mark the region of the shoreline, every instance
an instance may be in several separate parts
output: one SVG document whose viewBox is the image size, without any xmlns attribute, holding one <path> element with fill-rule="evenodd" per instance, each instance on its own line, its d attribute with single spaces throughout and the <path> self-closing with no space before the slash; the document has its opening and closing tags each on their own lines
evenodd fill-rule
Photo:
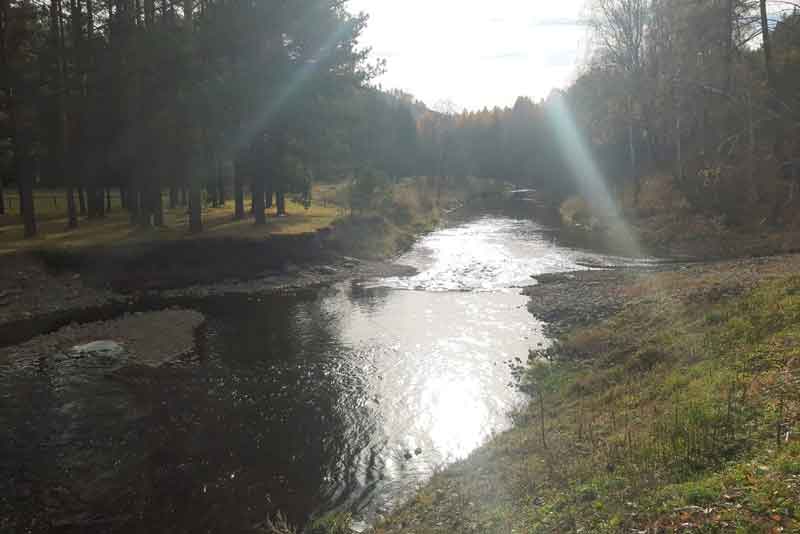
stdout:
<svg viewBox="0 0 800 534">
<path fill-rule="evenodd" d="M 800 254 L 708 262 L 667 264 L 649 268 L 586 271 L 537 277 L 538 284 L 525 289 L 530 313 L 548 323 L 547 332 L 556 342 L 548 350 L 532 352 L 530 361 L 521 368 L 525 389 L 534 395 L 529 405 L 516 416 L 513 427 L 437 475 L 410 501 L 397 509 L 371 530 L 373 534 L 471 532 L 662 532 L 677 530 L 748 528 L 756 532 L 800 528 L 800 466 L 800 441 L 787 431 L 785 443 L 775 447 L 772 407 L 777 400 L 769 389 L 751 393 L 738 424 L 753 427 L 746 437 L 734 431 L 727 447 L 692 436 L 730 431 L 729 422 L 714 417 L 732 402 L 721 385 L 730 380 L 771 381 L 781 366 L 748 368 L 751 352 L 766 342 L 775 358 L 795 369 L 794 343 L 776 345 L 772 337 L 794 336 L 795 313 L 800 314 L 800 300 L 792 297 L 800 288 Z M 675 402 L 683 406 L 682 391 L 692 390 L 705 417 L 696 424 L 679 420 L 674 441 L 652 451 L 647 444 L 655 429 L 670 428 Z M 742 322 L 765 325 L 741 335 Z M 742 490 L 742 476 L 759 482 Z M 673 392 L 664 386 L 676 381 L 685 384 Z M 691 463 L 686 464 L 684 446 L 691 446 Z M 785 425 L 792 429 L 796 420 L 784 414 Z M 741 369 L 739 377 L 730 377 L 730 367 Z M 795 413 L 800 403 L 783 409 Z"/>
<path fill-rule="evenodd" d="M 438 220 L 434 215 L 398 226 L 383 220 L 361 233 L 349 222 L 311 234 L 276 236 L 263 240 L 237 239 L 161 242 L 95 249 L 47 250 L 6 255 L 0 267 L 0 348 L 16 345 L 36 336 L 53 332 L 70 324 L 112 319 L 130 311 L 149 311 L 148 301 L 163 300 L 167 308 L 170 302 L 194 298 L 301 290 L 332 284 L 348 279 L 411 275 L 417 272 L 413 268 L 395 264 L 390 259 L 408 248 L 418 237 L 431 229 Z"/>
<path fill-rule="evenodd" d="M 550 274 L 536 277 L 536 284 L 523 289 L 529 312 L 547 324 L 545 334 L 555 342 L 551 348 L 533 353 L 529 362 L 519 368 L 523 389 L 534 395 L 545 387 L 542 407 L 535 401 L 515 415 L 514 426 L 462 460 L 438 473 L 412 500 L 396 509 L 369 531 L 378 534 L 401 532 L 549 532 L 556 531 L 619 532 L 621 527 L 642 531 L 672 525 L 689 510 L 689 523 L 700 525 L 710 518 L 691 507 L 721 508 L 724 493 L 708 489 L 701 500 L 693 495 L 695 479 L 714 477 L 712 487 L 720 486 L 721 467 L 693 472 L 692 477 L 666 472 L 658 492 L 631 473 L 617 447 L 635 449 L 631 436 L 650 423 L 638 412 L 628 412 L 632 398 L 648 400 L 647 409 L 669 411 L 671 404 L 661 407 L 662 384 L 692 376 L 696 367 L 711 365 L 719 359 L 719 341 L 698 343 L 697 339 L 716 339 L 716 330 L 739 332 L 736 319 L 755 320 L 755 306 L 765 306 L 759 292 L 780 290 L 790 297 L 800 290 L 800 255 L 787 254 L 715 261 L 655 263 L 651 265 Z M 63 324 L 46 323 L 60 320 L 47 313 L 0 324 L 0 341 L 8 330 L 19 330 L 23 323 L 44 322 L 43 331 L 30 333 L 17 343 L 0 344 L 0 357 L 41 352 L 43 347 L 62 352 L 70 346 L 113 337 L 132 321 L 159 322 L 159 314 L 188 312 L 169 308 L 184 299 L 303 290 L 348 279 L 411 275 L 414 269 L 375 259 L 363 260 L 326 250 L 326 254 L 295 262 L 284 255 L 280 268 L 266 269 L 252 276 L 168 288 L 170 277 L 161 278 L 163 288 L 142 288 L 124 293 L 98 286 L 91 273 L 55 270 L 38 257 L 40 276 L 24 270 L 24 262 L 15 265 L 34 287 L 42 275 L 38 295 L 48 295 L 48 289 L 62 283 L 59 294 L 78 295 L 69 301 L 88 308 L 63 308 Z M 765 458 L 751 453 L 765 445 L 752 439 L 727 460 L 737 466 L 758 461 L 777 474 L 786 461 L 800 461 L 800 445 Z M 756 348 L 752 333 L 727 349 L 740 359 Z M 612 488 L 614 480 L 625 480 L 626 487 L 635 488 L 647 503 Z M 186 351 L 173 351 L 159 363 L 145 354 L 140 365 L 160 365 Z M 799 525 L 789 512 L 772 523 L 783 528 Z M 192 332 L 202 323 L 189 316 L 175 325 L 188 324 Z M 146 306 L 156 298 L 164 305 L 137 313 L 137 306 Z M 768 315 L 785 315 L 793 310 L 793 301 Z M 717 384 L 703 395 L 713 395 L 725 389 Z M 800 472 L 797 468 L 797 484 L 789 489 L 800 489 Z M 75 314 L 88 314 L 75 325 Z M 636 503 L 635 514 L 627 509 L 630 502 Z M 621 429 L 617 417 L 625 419 L 625 429 Z M 724 374 L 727 363 L 713 372 Z M 794 314 L 785 321 L 792 327 Z M 549 361 L 544 372 L 540 362 Z M 745 423 L 764 426 L 763 421 Z M 135 331 L 153 331 L 137 326 Z M 800 400 L 796 408 L 800 422 Z"/>
</svg>

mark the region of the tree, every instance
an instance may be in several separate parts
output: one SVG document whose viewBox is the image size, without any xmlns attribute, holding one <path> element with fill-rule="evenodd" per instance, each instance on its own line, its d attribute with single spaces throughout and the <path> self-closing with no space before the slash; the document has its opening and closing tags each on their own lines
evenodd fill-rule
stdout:
<svg viewBox="0 0 800 534">
<path fill-rule="evenodd" d="M 766 69 L 767 83 L 771 90 L 775 91 L 775 71 L 773 59 L 768 15 L 767 0 L 759 0 L 760 21 L 761 27 L 762 49 Z"/>
</svg>

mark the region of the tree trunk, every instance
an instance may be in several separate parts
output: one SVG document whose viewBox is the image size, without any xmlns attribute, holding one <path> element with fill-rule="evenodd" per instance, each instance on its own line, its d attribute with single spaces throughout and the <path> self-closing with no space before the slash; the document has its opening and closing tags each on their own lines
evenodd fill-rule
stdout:
<svg viewBox="0 0 800 534">
<path fill-rule="evenodd" d="M 278 190 L 275 195 L 276 199 L 275 201 L 277 209 L 276 212 L 278 216 L 286 216 L 285 192 L 282 190 Z"/>
<path fill-rule="evenodd" d="M 88 213 L 89 219 L 96 219 L 103 218 L 105 215 L 104 205 L 105 201 L 103 188 L 95 185 L 91 185 L 86 188 L 87 195 Z"/>
<path fill-rule="evenodd" d="M 66 191 L 67 203 L 68 225 L 68 229 L 74 229 L 78 227 L 78 217 L 76 208 L 75 197 L 75 188 L 69 185 Z"/>
<path fill-rule="evenodd" d="M 679 188 L 684 186 L 684 175 L 683 154 L 680 111 L 679 109 L 676 119 L 676 147 L 677 169 L 677 180 L 680 185 Z"/>
<path fill-rule="evenodd" d="M 769 88 L 774 92 L 776 88 L 776 84 L 774 66 L 772 54 L 771 41 L 766 0 L 760 0 L 760 8 L 762 39 L 762 46 L 766 69 L 767 81 Z"/>
<path fill-rule="evenodd" d="M 106 213 L 107 213 L 111 212 L 112 206 L 112 202 L 111 189 L 110 187 L 105 189 L 106 197 Z"/>
<path fill-rule="evenodd" d="M 169 204 L 168 204 L 170 209 L 175 209 L 177 205 L 177 190 L 175 186 L 170 186 L 169 191 Z"/>
<path fill-rule="evenodd" d="M 148 228 L 152 226 L 153 200 L 152 189 L 152 185 L 142 185 L 138 190 L 139 206 L 138 215 L 135 222 L 139 227 Z"/>
<path fill-rule="evenodd" d="M 240 171 L 241 169 L 237 163 L 234 168 L 234 189 L 235 211 L 235 219 L 240 220 L 245 217 L 244 198 L 244 190 L 242 177 Z"/>
<path fill-rule="evenodd" d="M 215 184 L 206 184 L 207 194 L 207 202 L 213 207 L 218 207 L 218 191 Z"/>
<path fill-rule="evenodd" d="M 153 224 L 157 227 L 164 227 L 164 215 L 162 193 L 160 186 L 158 186 L 153 188 L 151 204 L 153 215 Z"/>
<path fill-rule="evenodd" d="M 140 206 L 138 189 L 132 181 L 126 188 L 126 192 L 125 196 L 126 200 L 126 206 L 129 212 L 130 218 L 130 223 L 136 225 L 140 214 Z"/>
<path fill-rule="evenodd" d="M 90 220 L 97 218 L 96 197 L 94 186 L 86 186 L 86 193 L 87 215 Z"/>
<path fill-rule="evenodd" d="M 273 203 L 274 193 L 271 189 L 269 189 L 265 191 L 265 205 L 267 209 L 271 209 L 273 207 Z"/>
<path fill-rule="evenodd" d="M 222 166 L 220 165 L 218 170 L 216 188 L 217 186 L 217 198 L 219 202 L 219 207 L 224 207 L 226 202 L 225 195 L 225 187 L 224 180 L 222 172 Z"/>
<path fill-rule="evenodd" d="M 85 195 L 85 189 L 80 185 L 77 189 L 79 209 L 80 216 L 87 216 L 87 209 Z"/>
<path fill-rule="evenodd" d="M 202 192 L 198 178 L 194 172 L 194 164 L 189 166 L 186 178 L 189 182 L 189 231 L 192 233 L 199 233 L 203 231 L 202 214 Z M 193 12 L 194 4 L 193 0 L 183 0 L 184 20 L 184 30 L 187 36 L 186 42 L 191 46 L 193 39 Z M 184 115 L 185 127 L 191 125 L 190 109 L 184 109 L 185 117 Z M 190 163 L 194 163 L 195 159 L 193 153 L 194 147 L 189 146 L 189 159 Z M 191 144 L 191 130 L 187 129 L 185 143 Z"/>
<path fill-rule="evenodd" d="M 12 85 L 8 79 L 9 75 L 7 44 L 9 34 L 8 25 L 10 6 L 9 0 L 0 0 L 0 72 L 4 73 L 1 78 L 5 81 L 4 85 Z M 4 185 L 2 177 L 0 177 L 0 215 L 4 215 L 6 211 L 3 187 Z M 9 101 L 9 107 L 14 106 L 13 101 Z M 14 124 L 13 119 L 11 125 L 13 133 Z M 10 110 L 13 112 L 13 108 Z"/>
<path fill-rule="evenodd" d="M 24 155 L 19 156 L 18 167 L 19 171 L 17 175 L 19 187 L 20 209 L 23 221 L 25 238 L 31 238 L 36 236 L 37 230 L 32 183 L 32 174 L 29 168 L 28 154 L 27 148 L 23 148 Z"/>
<path fill-rule="evenodd" d="M 735 0 L 727 0 L 726 11 L 725 29 L 726 33 L 725 52 L 725 78 L 724 82 L 725 92 L 730 94 L 732 90 L 733 70 L 734 38 L 734 32 Z"/>
<path fill-rule="evenodd" d="M 178 202 L 179 206 L 186 207 L 187 205 L 187 197 L 186 188 L 181 186 L 178 190 Z"/>
<path fill-rule="evenodd" d="M 255 177 L 252 186 L 252 208 L 255 219 L 255 223 L 260 225 L 266 223 L 264 199 L 264 182 L 262 177 Z"/>
<path fill-rule="evenodd" d="M 97 186 L 95 189 L 96 198 L 97 214 L 97 218 L 104 218 L 106 214 L 105 206 L 104 189 L 103 187 Z"/>
<path fill-rule="evenodd" d="M 57 167 L 60 178 L 67 183 L 67 204 L 68 228 L 73 229 L 78 227 L 78 221 L 74 197 L 73 176 L 74 168 L 68 168 L 67 157 L 68 149 L 67 144 L 68 130 L 67 107 L 66 100 L 68 90 L 66 80 L 65 38 L 62 15 L 62 5 L 60 0 L 50 0 L 50 20 L 52 45 L 57 73 L 56 102 L 57 107 L 56 146 Z M 80 17 L 75 0 L 70 1 L 70 14 L 73 20 L 73 29 Z"/>
<path fill-rule="evenodd" d="M 199 184 L 193 179 L 190 185 L 189 196 L 189 231 L 192 233 L 199 233 L 203 231 L 202 214 L 202 193 Z"/>
</svg>

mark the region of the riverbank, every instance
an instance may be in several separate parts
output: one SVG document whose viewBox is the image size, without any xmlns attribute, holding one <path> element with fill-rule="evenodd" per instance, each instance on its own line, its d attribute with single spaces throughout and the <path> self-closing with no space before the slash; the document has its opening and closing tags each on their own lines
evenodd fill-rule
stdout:
<svg viewBox="0 0 800 534">
<path fill-rule="evenodd" d="M 714 260 L 796 253 L 800 251 L 800 226 L 793 216 L 795 210 L 790 203 L 778 207 L 765 203 L 749 211 L 728 210 L 727 215 L 715 210 L 693 208 L 668 176 L 652 176 L 644 179 L 638 201 L 634 203 L 632 190 L 628 188 L 619 200 L 621 217 L 598 216 L 582 197 L 573 196 L 560 203 L 559 217 L 566 230 L 575 234 L 575 240 L 601 242 L 606 249 L 621 248 L 623 253 L 634 255 L 648 254 L 657 257 Z M 632 240 L 625 240 L 618 244 L 619 236 L 632 236 Z"/>
<path fill-rule="evenodd" d="M 205 320 L 202 314 L 193 310 L 170 309 L 156 312 L 128 314 L 117 319 L 80 324 L 71 324 L 52 333 L 39 336 L 19 345 L 0 349 L 0 365 L 37 365 L 56 354 L 62 354 L 66 357 L 81 358 L 87 355 L 98 355 L 116 359 L 120 365 L 139 365 L 158 367 L 195 350 L 195 334 Z"/>
<path fill-rule="evenodd" d="M 794 255 L 697 264 L 675 264 L 648 270 L 595 271 L 542 277 L 539 284 L 528 289 L 531 313 L 547 320 L 557 343 L 545 352 L 533 353 L 529 365 L 522 369 L 524 387 L 533 394 L 533 402 L 517 415 L 514 429 L 500 435 L 466 459 L 436 475 L 414 498 L 373 529 L 375 533 L 494 532 L 788 532 L 800 528 L 800 442 L 797 438 L 800 398 L 797 393 L 800 375 L 800 256 Z"/>
<path fill-rule="evenodd" d="M 175 298 L 292 290 L 333 283 L 344 279 L 409 274 L 407 270 L 384 261 L 411 245 L 417 236 L 433 228 L 439 221 L 438 208 L 430 206 L 426 208 L 405 209 L 399 217 L 396 210 L 386 215 L 366 215 L 341 218 L 313 232 L 255 238 L 213 238 L 165 240 L 70 248 L 51 247 L 5 255 L 0 263 L 0 346 L 10 345 L 92 315 L 92 310 L 117 310 L 136 306 L 137 302 L 150 298 Z"/>
</svg>

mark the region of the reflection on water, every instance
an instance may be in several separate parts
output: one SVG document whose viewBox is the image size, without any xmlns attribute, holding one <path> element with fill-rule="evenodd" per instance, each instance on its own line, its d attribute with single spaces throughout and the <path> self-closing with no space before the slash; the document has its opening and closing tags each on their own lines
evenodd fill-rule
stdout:
<svg viewBox="0 0 800 534">
<path fill-rule="evenodd" d="M 391 279 L 384 282 L 391 287 L 432 291 L 492 291 L 505 290 L 531 284 L 531 275 L 549 272 L 561 272 L 578 268 L 572 256 L 548 238 L 533 222 L 505 219 L 487 218 L 468 224 L 436 232 L 424 238 L 402 261 L 421 267 L 421 272 L 416 276 L 404 279 Z"/>
<path fill-rule="evenodd" d="M 528 349 L 544 342 L 540 326 L 525 310 L 526 301 L 515 288 L 531 283 L 530 275 L 574 269 L 588 255 L 557 246 L 534 223 L 500 218 L 485 218 L 431 234 L 399 261 L 419 267 L 417 277 L 350 283 L 294 295 L 217 298 L 189 303 L 210 317 L 201 341 L 202 352 L 157 370 L 137 366 L 118 351 L 67 351 L 63 354 L 44 354 L 35 362 L 11 362 L 0 366 L 0 529 L 39 532 L 257 532 L 266 518 L 280 508 L 296 523 L 334 509 L 348 509 L 365 522 L 405 498 L 438 467 L 468 454 L 492 434 L 507 427 L 509 411 L 523 399 L 512 387 L 508 361 L 526 358 Z"/>
</svg>

